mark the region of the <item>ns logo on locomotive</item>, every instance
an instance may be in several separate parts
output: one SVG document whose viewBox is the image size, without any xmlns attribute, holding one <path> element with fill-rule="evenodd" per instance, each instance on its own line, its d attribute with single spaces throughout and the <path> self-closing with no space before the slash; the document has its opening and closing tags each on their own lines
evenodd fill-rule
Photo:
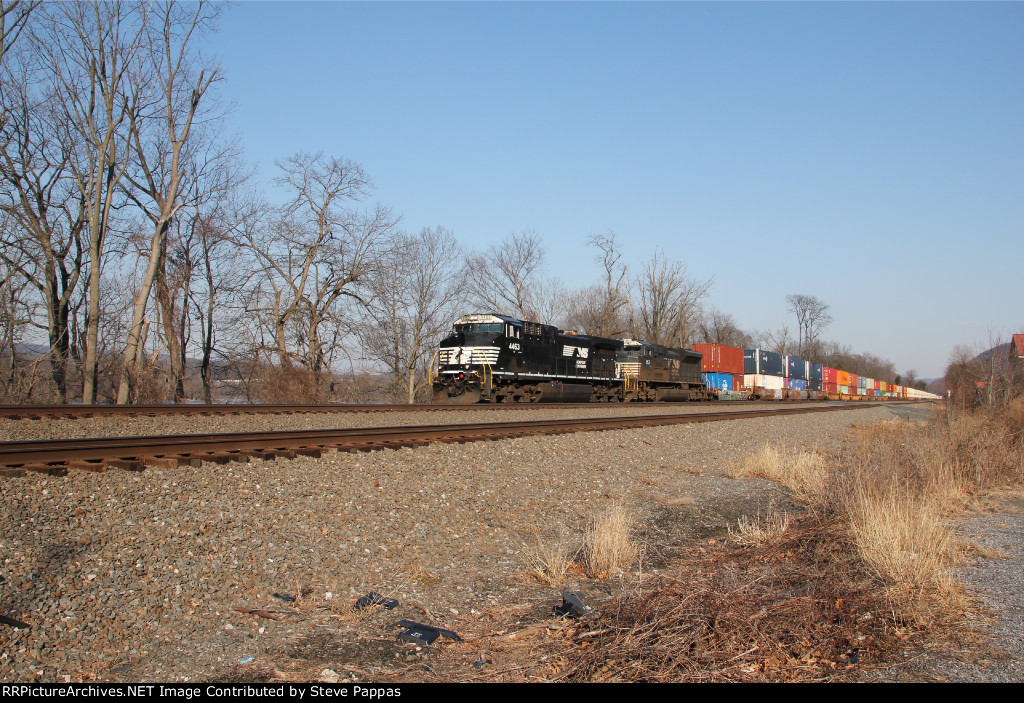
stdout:
<svg viewBox="0 0 1024 703">
<path fill-rule="evenodd" d="M 712 397 L 701 376 L 701 354 L 691 350 L 671 348 L 630 339 L 612 339 L 561 331 L 555 327 L 494 314 L 474 314 L 461 317 L 455 321 L 452 333 L 442 341 L 431 371 L 434 402 L 465 404 L 481 402 L 607 402 L 704 400 Z"/>
</svg>

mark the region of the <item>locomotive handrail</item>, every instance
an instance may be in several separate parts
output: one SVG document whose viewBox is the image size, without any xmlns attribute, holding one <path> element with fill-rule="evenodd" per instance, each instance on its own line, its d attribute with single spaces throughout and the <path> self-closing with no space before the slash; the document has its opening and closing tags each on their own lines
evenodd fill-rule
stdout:
<svg viewBox="0 0 1024 703">
<path fill-rule="evenodd" d="M 440 352 L 440 348 L 434 352 L 428 367 L 428 385 L 432 386 L 438 377 L 440 364 L 438 359 Z"/>
<path fill-rule="evenodd" d="M 482 373 L 483 371 L 481 382 L 481 397 L 486 400 L 491 400 L 493 396 L 493 370 L 490 365 L 485 361 L 481 363 Z"/>
<path fill-rule="evenodd" d="M 624 370 L 623 373 L 623 382 L 624 386 L 623 390 L 627 393 L 631 391 L 638 391 L 639 387 L 639 379 L 638 375 Z"/>
</svg>

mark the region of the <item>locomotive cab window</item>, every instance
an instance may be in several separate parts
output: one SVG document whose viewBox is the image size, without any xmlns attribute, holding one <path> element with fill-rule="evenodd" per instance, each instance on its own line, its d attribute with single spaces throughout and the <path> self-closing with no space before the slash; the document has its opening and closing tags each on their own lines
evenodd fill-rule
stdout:
<svg viewBox="0 0 1024 703">
<path fill-rule="evenodd" d="M 470 334 L 481 334 L 494 333 L 501 334 L 504 330 L 503 324 L 499 323 L 474 323 L 472 324 L 463 324 L 455 326 L 455 331 Z"/>
</svg>

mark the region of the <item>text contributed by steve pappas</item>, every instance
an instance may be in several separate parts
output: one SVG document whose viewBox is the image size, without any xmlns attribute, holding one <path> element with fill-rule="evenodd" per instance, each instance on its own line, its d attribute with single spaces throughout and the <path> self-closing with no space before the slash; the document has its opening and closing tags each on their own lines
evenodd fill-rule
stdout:
<svg viewBox="0 0 1024 703">
<path fill-rule="evenodd" d="M 209 698 L 231 699 L 252 698 L 304 700 L 350 699 L 373 700 L 395 699 L 401 697 L 403 685 L 345 684 L 330 685 L 317 683 L 301 684 L 0 684 L 0 698 L 17 698 L 40 699 L 108 697 L 173 699 L 186 700 Z"/>
</svg>

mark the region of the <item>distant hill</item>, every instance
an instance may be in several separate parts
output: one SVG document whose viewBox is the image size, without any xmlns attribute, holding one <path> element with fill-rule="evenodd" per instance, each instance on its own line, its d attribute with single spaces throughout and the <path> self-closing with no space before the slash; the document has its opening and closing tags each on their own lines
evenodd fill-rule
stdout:
<svg viewBox="0 0 1024 703">
<path fill-rule="evenodd" d="M 999 364 L 1004 363 L 1008 360 L 1013 344 L 1009 342 L 994 347 L 978 354 L 972 361 L 985 365 L 994 357 Z"/>
</svg>

